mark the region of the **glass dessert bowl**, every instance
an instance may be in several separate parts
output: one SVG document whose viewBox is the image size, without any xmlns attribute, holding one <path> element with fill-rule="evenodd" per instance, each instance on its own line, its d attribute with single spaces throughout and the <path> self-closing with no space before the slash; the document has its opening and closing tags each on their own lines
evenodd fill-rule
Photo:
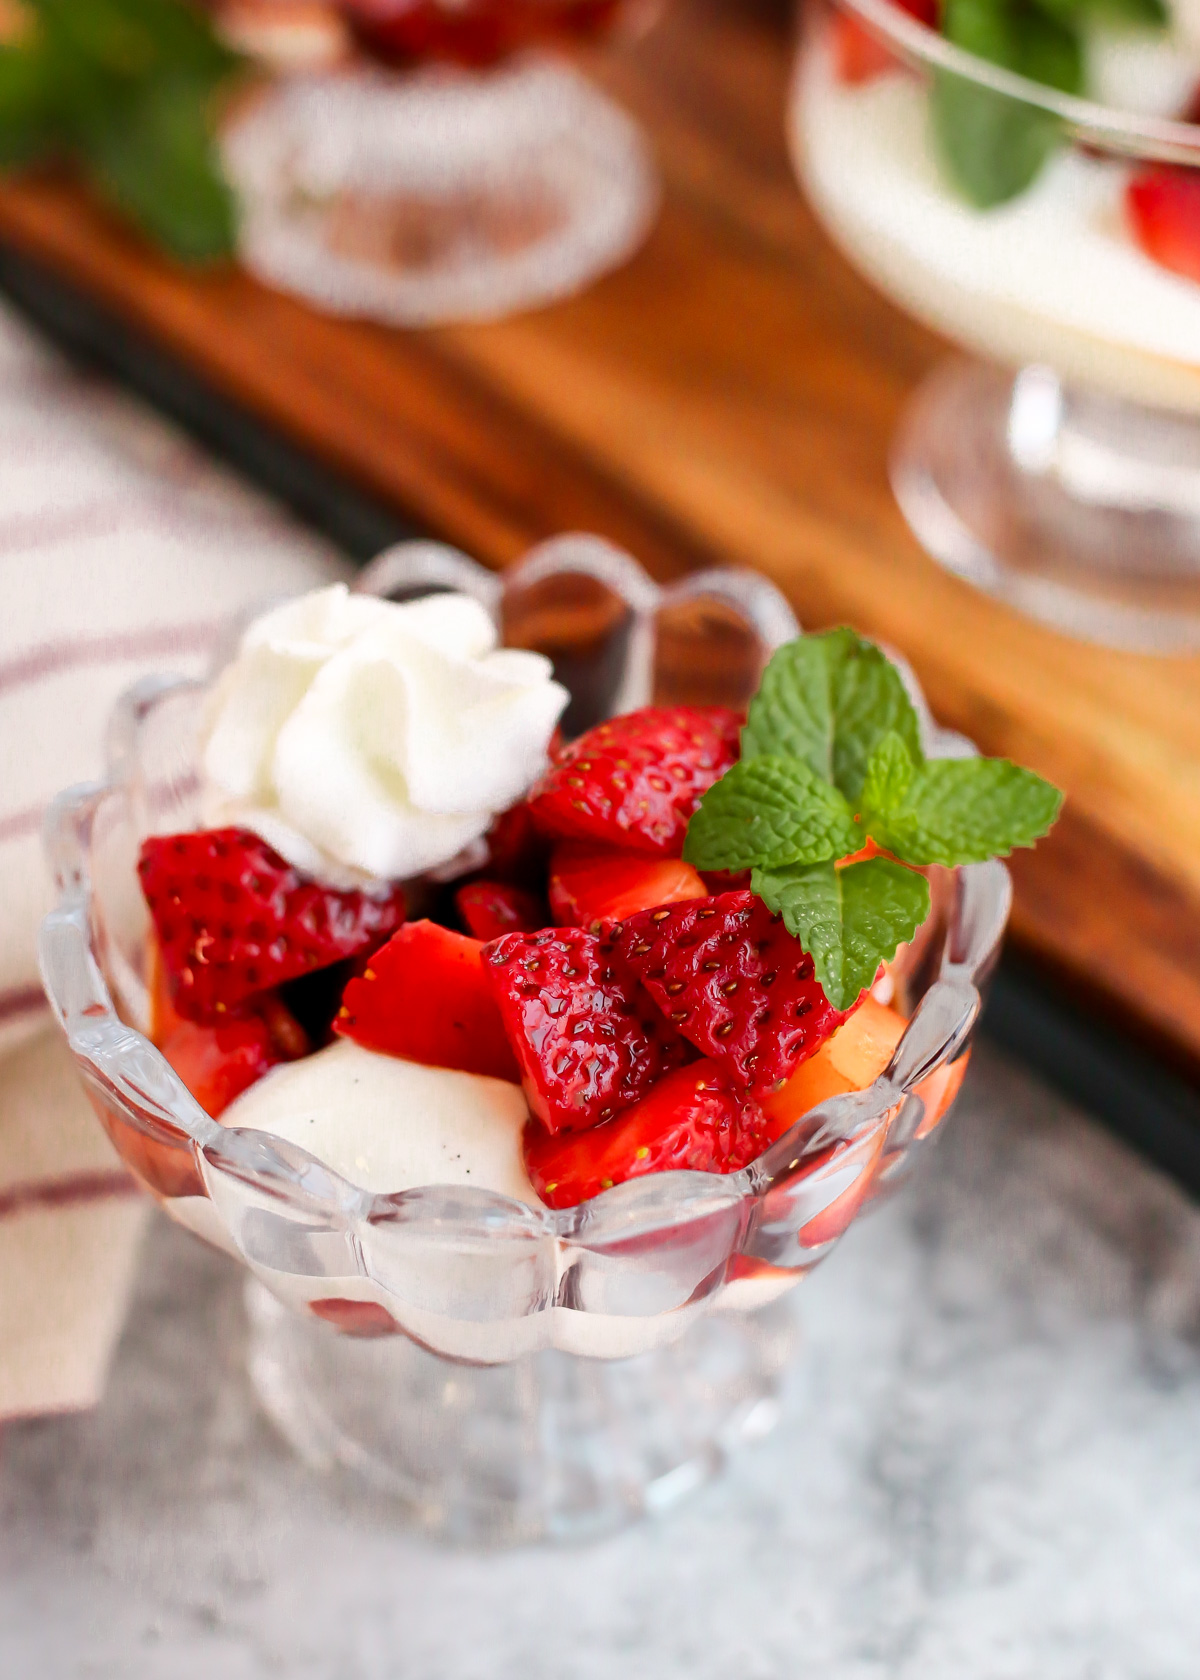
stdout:
<svg viewBox="0 0 1200 1680">
<path fill-rule="evenodd" d="M 648 147 L 635 123 L 553 49 L 634 26 L 645 9 L 626 0 L 497 0 L 342 0 L 341 9 L 365 60 L 278 82 L 249 105 L 225 134 L 224 159 L 243 206 L 239 246 L 244 262 L 266 282 L 310 299 L 323 309 L 405 326 L 497 317 L 571 294 L 629 258 L 645 238 L 657 213 L 660 186 Z"/>
<path fill-rule="evenodd" d="M 931 871 L 929 914 L 846 1025 L 875 1014 L 897 1024 L 865 1073 L 823 1057 L 840 1033 L 808 1059 L 804 1100 L 735 1170 L 652 1170 L 558 1207 L 559 1175 L 539 1170 L 519 1086 L 372 1053 L 352 1037 L 396 940 L 376 952 L 343 995 L 355 1014 L 336 1043 L 252 1083 L 214 1120 L 149 1038 L 160 954 L 137 869 L 158 836 L 186 835 L 210 820 L 197 743 L 235 660 L 209 685 L 165 679 L 138 684 L 114 716 L 108 779 L 61 796 L 46 830 L 61 901 L 43 927 L 44 981 L 97 1114 L 131 1171 L 173 1218 L 238 1259 L 249 1271 L 252 1376 L 268 1412 L 311 1463 L 347 1465 L 407 1500 L 427 1527 L 464 1539 L 586 1536 L 669 1502 L 708 1475 L 731 1444 L 770 1425 L 778 1376 L 792 1354 L 793 1320 L 780 1298 L 827 1254 L 864 1206 L 899 1183 L 954 1101 L 1009 910 L 1009 875 L 999 860 Z M 408 602 L 448 588 L 481 604 L 516 646 L 551 651 L 558 676 L 571 678 L 570 734 L 652 700 L 745 707 L 771 652 L 796 630 L 786 602 L 754 574 L 708 572 L 661 592 L 629 558 L 592 538 L 567 538 L 542 546 L 500 580 L 451 550 L 404 544 L 366 571 L 362 591 Z M 917 696 L 922 744 L 932 763 L 970 758 L 968 744 L 935 728 Z M 638 1105 L 604 1126 L 541 1140 L 541 1149 L 612 1133 Z M 483 948 L 523 960 L 532 946 L 516 933 Z M 447 1183 L 429 1183 L 429 1149 L 441 1149 Z M 562 929 L 582 947 L 593 935 Z"/>
<path fill-rule="evenodd" d="M 1008 37 L 1007 66 L 965 50 L 972 22 L 962 1 L 840 0 L 807 13 L 790 108 L 791 151 L 808 198 L 836 244 L 882 291 L 921 320 L 987 359 L 939 367 L 914 398 L 893 446 L 890 476 L 904 515 L 927 550 L 948 568 L 1018 608 L 1068 632 L 1131 649 L 1174 653 L 1200 645 L 1200 128 L 1186 119 L 1200 78 L 1200 48 L 1180 39 L 1186 17 L 1171 36 L 1085 28 L 1080 38 L 1061 32 L 1036 5 L 1024 11 L 1042 32 L 1032 44 Z M 1017 73 L 1022 51 L 1056 87 Z M 1127 12 L 1153 18 L 1157 0 Z"/>
</svg>

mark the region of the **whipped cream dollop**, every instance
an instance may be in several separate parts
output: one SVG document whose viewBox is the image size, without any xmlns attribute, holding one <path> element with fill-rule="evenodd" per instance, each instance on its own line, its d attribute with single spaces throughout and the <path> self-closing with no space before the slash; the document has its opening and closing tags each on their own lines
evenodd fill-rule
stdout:
<svg viewBox="0 0 1200 1680">
<path fill-rule="evenodd" d="M 314 1055 L 280 1066 L 241 1095 L 221 1116 L 224 1125 L 264 1131 L 299 1145 L 342 1176 L 368 1191 L 387 1194 L 424 1186 L 447 1185 L 472 1186 L 507 1196 L 536 1208 L 541 1205 L 524 1166 L 521 1139 L 528 1112 L 520 1087 L 501 1080 L 432 1067 L 365 1050 L 349 1040 L 341 1040 Z"/>
<path fill-rule="evenodd" d="M 495 815 L 519 801 L 545 766 L 548 743 L 568 699 L 543 655 L 500 647 L 492 618 L 481 604 L 465 594 L 440 594 L 402 605 L 334 586 L 287 603 L 253 621 L 210 697 L 202 745 L 206 823 L 247 826 L 295 866 L 335 887 L 402 879 L 447 867 L 479 843 Z"/>
</svg>

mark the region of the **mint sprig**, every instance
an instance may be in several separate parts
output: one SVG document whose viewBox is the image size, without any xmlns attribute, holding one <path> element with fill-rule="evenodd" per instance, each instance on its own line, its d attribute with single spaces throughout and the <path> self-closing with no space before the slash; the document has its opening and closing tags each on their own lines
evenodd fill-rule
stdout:
<svg viewBox="0 0 1200 1680">
<path fill-rule="evenodd" d="M 0 46 L 0 166 L 46 161 L 71 161 L 113 203 L 167 250 L 187 261 L 209 261 L 234 252 L 237 205 L 221 168 L 216 141 L 219 98 L 240 60 L 219 42 L 205 13 L 187 0 L 24 0 L 22 24 Z"/>
<path fill-rule="evenodd" d="M 1061 806 L 1062 794 L 1044 779 L 1002 758 L 926 759 L 921 746 L 919 720 L 899 673 L 878 647 L 846 629 L 796 638 L 774 654 L 749 712 L 740 761 L 706 793 L 689 825 L 683 856 L 701 871 L 750 870 L 752 889 L 812 956 L 817 977 L 834 1008 L 848 1009 L 930 912 L 929 885 L 916 866 L 980 862 L 1032 844 L 1052 827 Z M 891 856 L 842 862 L 862 849 L 868 837 Z"/>
</svg>

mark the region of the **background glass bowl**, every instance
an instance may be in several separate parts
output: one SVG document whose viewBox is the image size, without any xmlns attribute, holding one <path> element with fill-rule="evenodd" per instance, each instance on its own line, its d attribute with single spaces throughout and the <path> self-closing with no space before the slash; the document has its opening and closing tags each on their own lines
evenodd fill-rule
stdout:
<svg viewBox="0 0 1200 1680">
<path fill-rule="evenodd" d="M 776 1380 L 791 1351 L 792 1317 L 772 1304 L 826 1255 L 867 1200 L 896 1185 L 954 1099 L 1009 911 L 1009 874 L 999 861 L 936 874 L 932 917 L 897 965 L 897 987 L 913 1017 L 886 1072 L 867 1091 L 823 1102 L 747 1170 L 726 1177 L 676 1171 L 621 1185 L 573 1210 L 537 1210 L 483 1190 L 431 1186 L 388 1195 L 366 1193 L 290 1142 L 210 1120 L 147 1038 L 146 913 L 134 866 L 141 837 L 196 825 L 199 787 L 194 741 L 206 685 L 164 677 L 138 684 L 113 716 L 107 780 L 63 793 L 48 816 L 47 842 L 60 900 L 42 927 L 43 980 L 96 1113 L 127 1165 L 172 1217 L 238 1259 L 251 1275 L 252 1375 L 271 1416 L 312 1463 L 350 1465 L 407 1499 L 428 1527 L 464 1538 L 590 1534 L 681 1494 L 714 1467 L 730 1442 L 769 1425 Z M 631 558 L 596 538 L 566 537 L 542 545 L 500 578 L 438 544 L 403 544 L 368 567 L 359 587 L 400 600 L 448 587 L 469 590 L 492 610 L 509 643 L 548 651 L 573 692 L 570 729 L 653 699 L 747 702 L 770 651 L 797 630 L 785 599 L 755 573 L 707 571 L 661 591 Z M 934 727 L 922 705 L 928 752 L 949 755 L 972 749 Z"/>
<path fill-rule="evenodd" d="M 908 523 L 933 557 L 972 583 L 1057 628 L 1119 646 L 1165 653 L 1200 647 L 1200 283 L 1159 267 L 1136 246 L 1123 223 L 1123 194 L 1131 165 L 1144 162 L 1200 169 L 1200 125 L 1133 113 L 1057 92 L 967 53 L 887 0 L 817 0 L 806 12 L 788 119 L 792 154 L 807 196 L 834 241 L 883 292 L 923 321 L 997 364 L 955 362 L 936 370 L 914 398 L 892 449 L 891 482 Z M 975 209 L 954 191 L 936 157 L 928 95 L 933 88 L 971 100 L 997 124 L 1016 113 L 1061 140 L 1061 148 L 1027 192 L 990 210 Z M 838 80 L 836 34 L 848 21 L 889 56 L 893 70 L 853 86 Z"/>
<path fill-rule="evenodd" d="M 646 238 L 658 212 L 661 189 L 650 149 L 636 123 L 562 56 L 545 50 L 575 34 L 598 35 L 646 15 L 626 0 L 475 0 L 444 7 L 427 0 L 345 0 L 343 10 L 374 61 L 279 81 L 238 111 L 223 140 L 224 160 L 241 202 L 239 255 L 264 282 L 303 296 L 323 310 L 407 326 L 499 317 L 568 296 L 627 260 Z"/>
</svg>

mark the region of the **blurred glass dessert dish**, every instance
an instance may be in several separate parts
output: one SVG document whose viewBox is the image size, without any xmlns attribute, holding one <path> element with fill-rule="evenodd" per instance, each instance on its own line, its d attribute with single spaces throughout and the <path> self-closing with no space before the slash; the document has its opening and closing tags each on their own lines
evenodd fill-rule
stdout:
<svg viewBox="0 0 1200 1680">
<path fill-rule="evenodd" d="M 649 149 L 636 124 L 552 48 L 632 27 L 644 10 L 625 0 L 343 0 L 341 11 L 363 56 L 320 74 L 285 78 L 259 94 L 227 129 L 224 145 L 225 166 L 241 200 L 240 255 L 264 281 L 310 299 L 323 309 L 403 325 L 498 317 L 567 296 L 628 259 L 649 232 L 659 205 L 658 179 Z"/>
<path fill-rule="evenodd" d="M 915 0 L 838 0 L 838 9 L 816 4 L 806 16 L 790 111 L 792 153 L 808 197 L 831 236 L 881 290 L 926 323 L 990 360 L 942 366 L 916 395 L 894 443 L 890 474 L 902 511 L 928 551 L 950 569 L 1012 605 L 1064 631 L 1132 649 L 1170 653 L 1200 646 L 1200 126 L 1189 120 L 1200 75 L 1200 54 L 1183 11 L 1167 32 L 1156 0 L 1109 8 Z"/>
<path fill-rule="evenodd" d="M 428 1527 L 462 1538 L 586 1535 L 668 1502 L 703 1479 L 733 1442 L 768 1426 L 793 1333 L 781 1296 L 827 1254 L 864 1206 L 899 1183 L 954 1101 L 1009 909 L 1009 875 L 992 853 L 1032 842 L 1053 820 L 1059 796 L 1038 778 L 935 728 L 910 677 L 848 630 L 801 638 L 784 599 L 755 573 L 705 572 L 663 591 L 607 543 L 575 536 L 545 544 L 500 579 L 437 544 L 405 544 L 367 568 L 359 592 L 322 591 L 257 618 L 209 684 L 156 679 L 132 690 L 113 719 L 109 779 L 60 797 L 46 831 L 61 897 L 40 942 L 45 983 L 99 1117 L 131 1170 L 173 1218 L 241 1260 L 251 1275 L 252 1375 L 268 1412 L 312 1463 L 345 1465 L 407 1499 Z"/>
</svg>

